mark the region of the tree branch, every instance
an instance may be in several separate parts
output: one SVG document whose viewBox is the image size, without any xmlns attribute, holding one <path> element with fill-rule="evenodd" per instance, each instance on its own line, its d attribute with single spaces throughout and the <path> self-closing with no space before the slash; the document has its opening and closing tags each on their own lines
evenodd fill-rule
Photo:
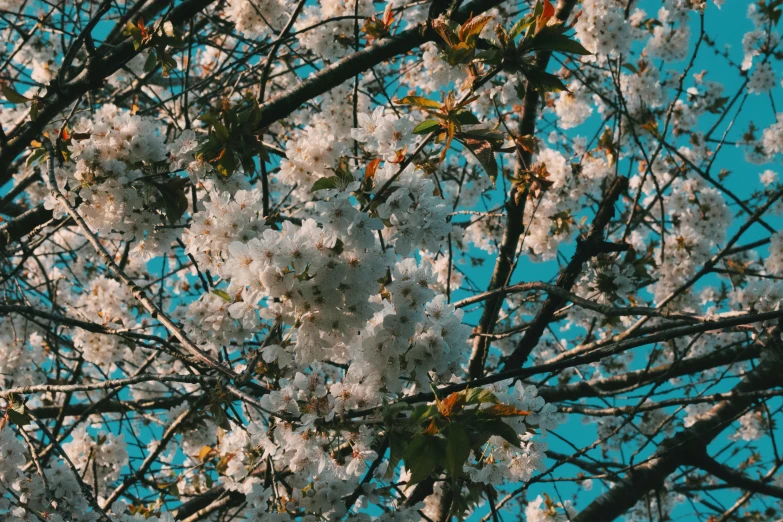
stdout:
<svg viewBox="0 0 783 522">
<path fill-rule="evenodd" d="M 737 418 L 742 415 L 755 400 L 751 397 L 738 395 L 728 400 L 720 402 L 714 406 L 706 417 L 661 443 L 653 455 L 645 462 L 632 467 L 624 479 L 591 503 L 573 518 L 571 522 L 610 522 L 630 509 L 649 492 L 660 488 L 668 476 L 695 454 L 703 453 L 707 445 Z M 772 353 L 756 368 L 744 376 L 740 383 L 734 387 L 733 392 L 743 393 L 766 389 L 773 386 L 780 386 L 781 357 L 779 344 L 769 345 L 766 350 L 779 352 Z M 770 335 L 773 339 L 779 333 Z"/>
<path fill-rule="evenodd" d="M 527 197 L 527 193 L 518 193 L 515 186 L 510 192 L 505 204 L 507 216 L 501 244 L 499 248 L 494 270 L 487 291 L 491 291 L 507 286 L 511 277 L 519 241 L 524 228 L 522 221 Z M 485 361 L 492 339 L 484 335 L 493 333 L 496 321 L 504 300 L 502 295 L 494 295 L 487 299 L 478 325 L 473 332 L 477 334 L 474 339 L 468 369 L 468 379 L 477 379 L 483 375 Z M 529 84 L 526 87 L 523 103 L 523 112 L 519 128 L 519 136 L 534 134 L 538 112 L 539 92 Z M 566 21 L 577 2 L 574 0 L 559 0 L 554 17 L 561 21 Z M 518 152 L 516 170 L 526 169 L 532 158 L 532 153 L 523 150 Z M 536 56 L 536 70 L 545 71 L 551 56 L 550 52 L 538 52 Z"/>
</svg>

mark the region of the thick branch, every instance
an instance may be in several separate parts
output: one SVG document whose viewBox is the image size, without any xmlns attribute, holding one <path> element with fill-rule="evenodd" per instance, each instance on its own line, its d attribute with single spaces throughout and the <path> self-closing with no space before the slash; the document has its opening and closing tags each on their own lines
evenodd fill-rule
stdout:
<svg viewBox="0 0 783 522">
<path fill-rule="evenodd" d="M 758 357 L 761 351 L 759 345 L 755 344 L 751 346 L 740 346 L 717 351 L 703 356 L 690 358 L 645 369 L 638 370 L 607 378 L 586 380 L 559 386 L 545 386 L 539 388 L 539 395 L 549 402 L 556 402 L 572 400 L 588 397 L 596 397 L 650 383 L 662 378 L 673 378 L 692 374 L 724 365 L 728 365 Z"/>
<path fill-rule="evenodd" d="M 608 522 L 614 520 L 630 509 L 649 492 L 661 488 L 667 477 L 694 455 L 703 454 L 707 445 L 752 405 L 755 399 L 749 396 L 737 395 L 728 400 L 720 402 L 714 406 L 706 417 L 661 443 L 659 447 L 652 457 L 642 464 L 632 467 L 625 478 L 590 504 L 573 518 L 573 522 Z M 780 360 L 780 346 L 774 345 L 768 350 L 779 352 L 770 354 L 757 368 L 747 374 L 732 391 L 739 393 L 757 391 L 780 385 L 781 358 Z"/>
<path fill-rule="evenodd" d="M 617 247 L 604 241 L 604 230 L 613 216 L 615 204 L 628 185 L 628 179 L 624 177 L 616 177 L 610 186 L 597 212 L 592 225 L 586 237 L 578 242 L 575 253 L 566 267 L 560 274 L 556 282 L 556 286 L 566 291 L 570 291 L 582 271 L 584 264 L 593 257 Z M 566 299 L 558 295 L 550 294 L 544 304 L 538 312 L 514 351 L 505 361 L 504 368 L 510 369 L 521 366 L 537 344 L 556 311 L 565 304 Z"/>
<path fill-rule="evenodd" d="M 488 288 L 489 292 L 509 284 L 520 238 L 524 229 L 523 218 L 527 194 L 518 192 L 514 186 L 506 204 L 507 218 L 502 240 L 491 279 Z M 504 300 L 502 295 L 492 295 L 486 302 L 478 325 L 473 332 L 477 334 L 474 339 L 468 370 L 468 379 L 475 379 L 482 376 L 491 339 L 483 334 L 492 334 Z M 528 83 L 523 102 L 523 112 L 519 130 L 521 136 L 534 134 L 538 112 L 539 92 Z M 558 20 L 565 21 L 569 16 L 576 2 L 575 0 L 559 0 L 555 15 Z M 536 56 L 536 68 L 540 71 L 545 71 L 552 54 L 547 52 L 539 52 Z M 517 169 L 524 169 L 531 162 L 532 154 L 526 151 L 520 151 L 517 160 Z"/>
<path fill-rule="evenodd" d="M 46 209 L 41 205 L 25 212 L 0 226 L 0 250 L 4 249 L 9 245 L 20 240 L 30 233 L 38 227 L 43 225 L 52 219 L 52 211 Z M 0 157 L 2 153 L 0 150 Z"/>
<path fill-rule="evenodd" d="M 705 453 L 698 455 L 694 455 L 690 463 L 718 478 L 730 485 L 739 489 L 783 499 L 783 488 L 769 483 L 753 479 L 747 475 L 731 467 L 716 461 Z"/>
<path fill-rule="evenodd" d="M 89 60 L 76 77 L 61 86 L 54 82 L 49 85 L 39 104 L 40 108 L 36 120 L 25 123 L 0 149 L 0 187 L 12 177 L 9 166 L 25 149 L 32 140 L 37 140 L 48 124 L 57 117 L 73 103 L 90 91 L 101 87 L 106 79 L 122 67 L 143 49 L 135 50 L 133 40 L 129 38 L 110 50 Z M 177 27 L 200 12 L 215 0 L 186 0 L 171 10 L 167 18 Z"/>
<path fill-rule="evenodd" d="M 48 171 L 45 180 L 52 196 L 61 203 L 67 212 L 80 228 L 91 245 L 115 278 L 127 287 L 135 297 L 153 317 L 158 319 L 163 326 L 177 338 L 185 349 L 198 361 L 232 379 L 238 377 L 234 372 L 205 352 L 193 343 L 179 326 L 172 321 L 150 298 L 146 296 L 145 291 L 126 275 L 115 262 L 81 216 L 59 189 L 54 175 L 54 151 L 51 143 L 47 138 L 43 138 L 43 145 L 47 148 L 48 157 L 47 161 Z"/>
<path fill-rule="evenodd" d="M 435 40 L 438 36 L 423 23 L 385 39 L 360 51 L 350 55 L 323 69 L 287 92 L 262 105 L 262 119 L 260 125 L 263 128 L 287 116 L 298 109 L 308 101 L 331 90 L 357 75 L 366 71 L 386 60 L 407 53 L 429 41 Z M 475 16 L 501 4 L 505 0 L 472 0 L 453 13 L 451 18 L 458 23 L 464 22 L 471 14 Z"/>
<path fill-rule="evenodd" d="M 193 400 L 191 396 L 181 395 L 183 396 L 168 397 L 159 399 L 138 401 L 122 401 L 114 400 L 108 401 L 96 409 L 97 413 L 125 413 L 135 411 L 169 410 L 183 402 Z M 81 416 L 94 409 L 95 404 L 91 403 L 76 403 L 59 406 L 43 406 L 32 409 L 33 414 L 40 419 L 54 419 L 61 415 L 66 417 L 73 416 Z"/>
<path fill-rule="evenodd" d="M 487 376 L 468 382 L 447 385 L 438 389 L 439 396 L 444 396 L 469 388 L 486 385 L 513 379 L 522 379 L 535 375 L 556 372 L 566 369 L 596 362 L 606 357 L 618 354 L 637 347 L 705 332 L 718 330 L 743 324 L 749 324 L 771 320 L 777 320 L 783 318 L 783 310 L 753 314 L 743 314 L 705 323 L 671 329 L 644 337 L 619 342 L 588 353 L 580 354 L 568 359 L 560 359 L 534 366 L 514 369 Z M 422 392 L 401 398 L 400 402 L 411 404 L 434 400 L 434 394 L 430 392 Z M 357 418 L 377 410 L 377 408 L 366 408 L 345 413 L 347 418 Z"/>
</svg>

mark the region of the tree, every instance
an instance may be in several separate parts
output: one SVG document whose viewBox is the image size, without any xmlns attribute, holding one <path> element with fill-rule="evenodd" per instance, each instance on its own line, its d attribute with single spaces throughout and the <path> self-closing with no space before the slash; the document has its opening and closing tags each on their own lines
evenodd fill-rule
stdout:
<svg viewBox="0 0 783 522">
<path fill-rule="evenodd" d="M 0 517 L 9 521 L 395 520 L 660 521 L 681 517 L 715 521 L 778 519 L 783 491 L 777 424 L 781 417 L 783 285 L 783 185 L 771 168 L 783 152 L 783 116 L 776 116 L 782 0 L 761 0 L 748 6 L 746 20 L 728 20 L 719 1 L 535 0 L 408 1 L 332 0 L 0 0 L 0 28 L 6 37 L 0 69 L 0 457 Z"/>
</svg>

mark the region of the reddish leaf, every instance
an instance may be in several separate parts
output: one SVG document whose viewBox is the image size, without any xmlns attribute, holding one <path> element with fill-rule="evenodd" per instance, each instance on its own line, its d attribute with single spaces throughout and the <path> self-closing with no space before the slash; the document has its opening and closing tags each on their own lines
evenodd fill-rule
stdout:
<svg viewBox="0 0 783 522">
<path fill-rule="evenodd" d="M 447 418 L 450 418 L 460 412 L 463 408 L 466 402 L 466 395 L 461 392 L 454 392 L 443 400 L 438 402 L 438 409 L 441 415 Z"/>
<path fill-rule="evenodd" d="M 555 10 L 552 4 L 548 0 L 544 0 L 543 9 L 542 13 L 537 21 L 536 26 L 536 33 L 546 26 L 549 21 L 555 14 Z"/>
<path fill-rule="evenodd" d="M 483 413 L 498 417 L 525 416 L 531 415 L 529 411 L 518 409 L 512 405 L 499 403 L 492 405 L 488 408 L 481 410 Z"/>
<path fill-rule="evenodd" d="M 376 158 L 368 163 L 365 169 L 365 174 L 364 178 L 369 179 L 374 178 L 381 160 L 380 158 Z"/>
</svg>

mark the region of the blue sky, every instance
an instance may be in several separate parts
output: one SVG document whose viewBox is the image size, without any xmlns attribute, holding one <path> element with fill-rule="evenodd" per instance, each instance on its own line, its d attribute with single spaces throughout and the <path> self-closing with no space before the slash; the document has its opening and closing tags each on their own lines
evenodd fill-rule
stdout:
<svg viewBox="0 0 783 522">
<path fill-rule="evenodd" d="M 729 56 L 736 64 L 742 61 L 741 39 L 743 34 L 753 28 L 746 16 L 748 2 L 743 0 L 727 0 L 720 10 L 710 2 L 705 15 L 705 26 L 710 37 L 715 40 L 718 50 L 730 43 Z M 714 175 L 723 168 L 731 172 L 725 184 L 741 198 L 747 197 L 759 188 L 759 174 L 767 168 L 783 172 L 779 165 L 753 165 L 746 162 L 743 150 L 730 145 L 725 147 L 714 167 Z M 724 96 L 733 96 L 744 79 L 724 58 L 716 55 L 712 48 L 703 45 L 692 73 L 707 71 L 707 79 L 720 80 L 725 84 Z M 776 114 L 769 96 L 750 95 L 727 138 L 728 142 L 736 140 L 746 131 L 751 120 L 761 129 L 774 121 Z M 541 493 L 547 493 L 553 498 L 569 499 L 575 493 L 579 493 L 578 508 L 603 491 L 603 486 L 596 480 L 592 492 L 586 492 L 569 482 L 558 483 L 556 492 L 553 483 L 535 484 L 528 495 L 529 500 Z M 556 434 L 579 448 L 591 444 L 596 438 L 593 426 L 583 424 L 580 416 L 572 415 Z M 557 266 L 553 263 L 534 263 L 524 256 L 517 268 L 513 282 L 549 280 L 557 273 Z M 470 275 L 483 289 L 487 286 L 495 261 L 490 259 L 481 267 L 473 269 Z M 568 132 L 569 136 L 583 135 L 590 137 L 601 120 L 595 116 L 581 127 Z M 547 440 L 553 450 L 565 453 L 573 451 L 568 444 L 550 435 Z M 740 244 L 767 236 L 761 227 L 753 227 Z M 661 3 L 649 0 L 640 4 L 653 17 Z M 95 36 L 99 41 L 113 25 L 103 21 L 96 29 Z M 573 476 L 580 470 L 566 465 L 554 476 Z M 672 63 L 661 66 L 662 70 L 681 70 L 685 63 Z M 727 439 L 721 436 L 713 444 L 710 451 L 716 451 L 727 443 Z M 695 42 L 699 21 L 692 15 L 692 46 Z M 756 445 L 762 452 L 767 453 L 772 449 L 765 438 Z M 723 491 L 721 500 L 729 506 L 735 496 Z M 562 247 L 564 258 L 569 258 L 574 248 L 573 244 Z M 774 106 L 783 107 L 783 101 L 777 88 Z M 711 392 L 723 391 L 731 386 L 729 381 Z M 151 273 L 156 273 L 161 267 L 154 262 L 150 264 Z M 466 317 L 471 322 L 476 320 L 479 312 L 473 312 Z M 711 118 L 704 118 L 703 131 L 712 124 Z M 642 351 L 636 356 L 636 365 L 643 364 Z M 469 296 L 464 292 L 456 292 L 454 299 Z M 741 215 L 732 226 L 736 227 L 745 220 Z M 639 457 L 649 454 L 653 447 L 648 447 Z M 745 455 L 740 453 L 734 460 L 740 461 Z M 11 187 L 1 187 L 0 194 L 5 192 Z M 600 459 L 600 450 L 594 453 Z M 778 406 L 780 401 L 770 403 Z M 509 485 L 512 489 L 518 485 Z M 483 516 L 485 511 L 476 516 Z M 780 224 L 780 220 L 772 222 Z"/>
</svg>

